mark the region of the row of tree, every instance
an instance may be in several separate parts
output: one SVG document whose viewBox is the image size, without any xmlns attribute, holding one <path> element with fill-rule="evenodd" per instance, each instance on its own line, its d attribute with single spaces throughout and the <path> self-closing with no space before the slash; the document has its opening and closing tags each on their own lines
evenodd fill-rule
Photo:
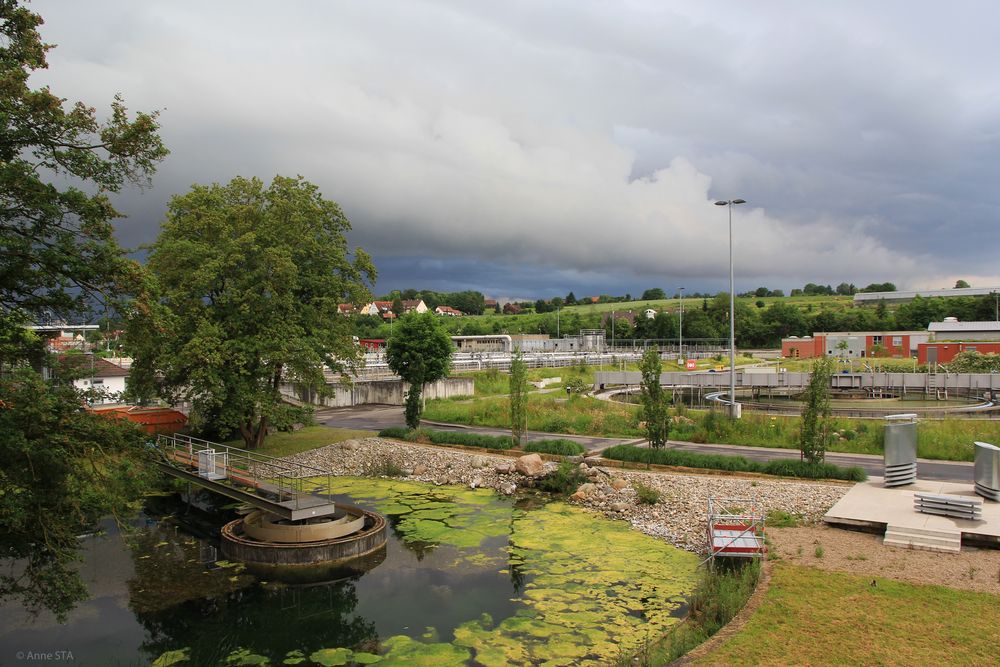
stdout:
<svg viewBox="0 0 1000 667">
<path fill-rule="evenodd" d="M 963 321 L 993 320 L 996 316 L 996 298 L 987 295 L 978 297 L 918 297 L 891 310 L 885 302 L 862 308 L 818 308 L 813 305 L 802 308 L 783 301 L 756 305 L 746 300 L 737 300 L 735 329 L 738 346 L 746 348 L 773 348 L 779 346 L 781 339 L 790 336 L 803 336 L 822 331 L 897 331 L 926 329 L 929 324 L 951 316 Z M 691 307 L 684 308 L 682 332 L 680 309 L 657 313 L 654 318 L 648 319 L 641 313 L 618 313 L 613 320 L 604 313 L 588 313 L 575 310 L 524 315 L 450 319 L 442 324 L 454 335 L 485 335 L 503 333 L 539 333 L 564 336 L 578 334 L 581 329 L 604 329 L 608 339 L 623 342 L 635 339 L 676 339 L 682 334 L 684 339 L 728 339 L 729 315 L 729 295 L 721 294 L 710 299 L 692 300 Z M 351 317 L 355 335 L 364 338 L 388 338 L 390 326 L 377 317 Z"/>
</svg>

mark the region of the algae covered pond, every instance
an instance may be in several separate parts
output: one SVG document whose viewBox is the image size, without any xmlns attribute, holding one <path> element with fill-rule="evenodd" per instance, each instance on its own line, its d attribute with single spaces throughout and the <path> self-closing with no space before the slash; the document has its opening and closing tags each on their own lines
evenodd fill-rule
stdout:
<svg viewBox="0 0 1000 667">
<path fill-rule="evenodd" d="M 83 570 L 95 597 L 75 612 L 64 627 L 42 617 L 33 622 L 13 606 L 0 607 L 0 664 L 14 663 L 18 652 L 71 651 L 75 665 L 117 665 L 407 665 L 608 664 L 663 633 L 685 613 L 684 599 L 694 586 L 697 557 L 630 529 L 626 524 L 602 519 L 567 504 L 528 497 L 512 500 L 497 497 L 493 492 L 380 479 L 337 478 L 336 489 L 346 500 L 385 513 L 392 530 L 386 550 L 361 573 L 322 573 L 319 581 L 290 584 L 255 577 L 241 565 L 220 560 L 211 539 L 195 538 L 170 519 L 143 519 L 126 546 L 115 536 L 89 539 Z"/>
</svg>

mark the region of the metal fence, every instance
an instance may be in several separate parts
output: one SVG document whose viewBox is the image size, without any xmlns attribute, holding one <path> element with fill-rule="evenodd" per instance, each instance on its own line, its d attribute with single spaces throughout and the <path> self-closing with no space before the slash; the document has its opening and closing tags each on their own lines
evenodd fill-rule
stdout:
<svg viewBox="0 0 1000 667">
<path fill-rule="evenodd" d="M 183 434 L 162 434 L 157 437 L 156 445 L 169 465 L 184 470 L 195 469 L 200 477 L 214 481 L 223 481 L 276 493 L 280 502 L 293 501 L 295 509 L 300 509 L 300 500 L 307 495 L 324 497 L 332 503 L 332 472 L 315 466 L 281 459 L 239 448 L 225 445 Z M 325 494 L 316 479 L 325 477 Z"/>
</svg>

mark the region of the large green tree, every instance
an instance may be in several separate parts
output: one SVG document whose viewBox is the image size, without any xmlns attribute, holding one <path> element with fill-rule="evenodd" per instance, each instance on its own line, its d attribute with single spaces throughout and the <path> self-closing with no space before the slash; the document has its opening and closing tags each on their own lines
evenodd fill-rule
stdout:
<svg viewBox="0 0 1000 667">
<path fill-rule="evenodd" d="M 395 330 L 387 343 L 386 359 L 390 369 L 410 385 L 405 398 L 405 420 L 410 428 L 418 428 L 422 409 L 421 399 L 424 385 L 445 378 L 450 368 L 452 345 L 451 340 L 437 317 L 429 312 L 423 314 L 411 313 L 404 315 L 395 326 Z"/>
<path fill-rule="evenodd" d="M 147 398 L 155 392 L 172 400 L 191 401 L 194 414 L 221 436 L 238 431 L 249 449 L 260 447 L 270 426 L 288 422 L 292 409 L 281 400 L 280 386 L 284 381 L 326 392 L 324 367 L 335 372 L 352 368 L 360 361 L 360 348 L 352 342 L 349 318 L 338 316 L 338 303 L 367 303 L 376 271 L 363 249 L 350 250 L 345 235 L 351 226 L 337 204 L 323 198 L 317 187 L 300 178 L 276 177 L 268 187 L 257 179 L 236 178 L 226 185 L 196 186 L 188 193 L 172 199 L 159 237 L 150 250 L 148 266 L 154 279 L 134 309 L 128 337 L 135 355 L 131 384 L 135 393 Z"/>
<path fill-rule="evenodd" d="M 641 392 L 640 396 L 642 417 L 645 422 L 645 434 L 652 448 L 662 448 L 668 442 L 670 426 L 669 403 L 660 381 L 662 370 L 660 355 L 658 349 L 650 348 L 645 351 L 639 365 L 642 377 Z"/>
<path fill-rule="evenodd" d="M 48 608 L 60 619 L 88 593 L 74 566 L 80 555 L 78 535 L 91 530 L 103 516 L 124 512 L 142 489 L 145 476 L 143 437 L 134 429 L 81 410 L 84 398 L 72 387 L 71 378 L 57 371 L 43 377 L 38 369 L 47 364 L 40 339 L 24 329 L 26 323 L 51 315 L 65 317 L 86 316 L 93 305 L 132 291 L 142 271 L 114 241 L 112 221 L 119 216 L 106 195 L 132 183 L 144 183 L 166 151 L 158 135 L 156 114 L 139 113 L 132 119 L 117 96 L 102 121 L 94 108 L 80 102 L 71 105 L 48 89 L 29 86 L 31 73 L 47 68 L 46 54 L 50 47 L 39 36 L 40 17 L 12 0 L 0 0 L 0 557 L 4 565 L 0 580 L 0 599 L 18 599 L 33 612 Z"/>
<path fill-rule="evenodd" d="M 52 46 L 43 43 L 37 30 L 42 18 L 10 0 L 0 0 L 0 308 L 34 315 L 47 311 L 67 317 L 87 312 L 95 299 L 119 293 L 130 284 L 138 267 L 126 257 L 114 239 L 112 221 L 119 216 L 105 193 L 118 191 L 127 183 L 145 182 L 154 165 L 168 153 L 159 139 L 156 114 L 139 113 L 131 120 L 121 98 L 116 96 L 106 120 L 98 120 L 95 109 L 80 102 L 69 105 L 47 88 L 31 89 L 28 80 L 33 71 L 47 68 L 46 53 Z M 92 193 L 65 183 L 86 183 Z"/>
</svg>

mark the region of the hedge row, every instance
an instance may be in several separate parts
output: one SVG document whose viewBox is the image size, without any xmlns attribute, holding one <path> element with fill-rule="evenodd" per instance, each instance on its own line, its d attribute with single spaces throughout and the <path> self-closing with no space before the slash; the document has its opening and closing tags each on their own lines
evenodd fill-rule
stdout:
<svg viewBox="0 0 1000 667">
<path fill-rule="evenodd" d="M 566 439 L 550 439 L 544 440 L 531 441 L 523 447 L 525 452 L 534 452 L 567 456 L 579 455 L 585 452 L 585 448 L 577 442 Z"/>
<path fill-rule="evenodd" d="M 812 464 L 805 461 L 790 459 L 778 459 L 765 462 L 752 461 L 742 456 L 709 454 L 668 449 L 639 448 L 633 445 L 617 445 L 604 450 L 603 457 L 616 460 L 662 465 L 712 469 L 736 472 L 748 472 L 813 479 L 833 479 L 853 481 L 864 481 L 868 476 L 862 468 L 855 466 L 847 468 L 828 463 Z"/>
<path fill-rule="evenodd" d="M 377 434 L 381 437 L 395 438 L 415 442 L 422 440 L 428 440 L 435 444 L 453 444 L 490 449 L 506 450 L 511 448 L 515 445 L 511 436 L 494 436 L 458 431 L 445 431 L 425 429 L 410 430 L 404 427 L 391 427 L 382 430 Z"/>
</svg>

